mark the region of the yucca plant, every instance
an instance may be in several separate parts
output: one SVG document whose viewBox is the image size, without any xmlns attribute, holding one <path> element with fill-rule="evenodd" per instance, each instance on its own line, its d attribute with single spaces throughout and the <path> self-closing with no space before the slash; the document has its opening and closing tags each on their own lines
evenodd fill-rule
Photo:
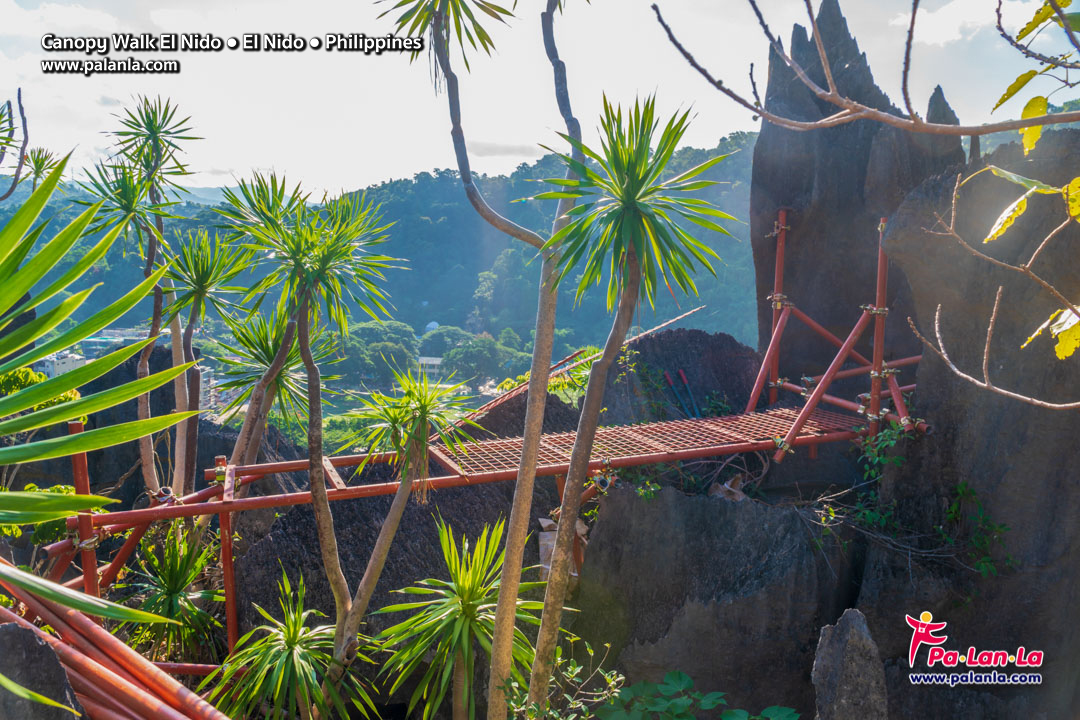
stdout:
<svg viewBox="0 0 1080 720">
<path fill-rule="evenodd" d="M 422 703 L 422 719 L 429 720 L 438 711 L 452 685 L 452 720 L 475 719 L 476 703 L 472 690 L 475 677 L 475 644 L 490 652 L 504 552 L 501 548 L 504 523 L 500 520 L 493 528 L 486 525 L 471 550 L 468 539 L 463 538 L 460 550 L 449 525 L 439 518 L 437 522 L 440 546 L 450 580 L 429 579 L 395 592 L 428 598 L 382 608 L 379 613 L 413 612 L 408 619 L 384 630 L 374 639 L 393 653 L 383 664 L 381 673 L 393 676 L 390 692 L 394 692 L 427 661 L 428 665 L 410 699 L 408 713 Z M 523 682 L 522 670 L 527 670 L 533 659 L 534 648 L 519 627 L 514 629 L 512 674 L 515 680 Z M 518 599 L 516 616 L 518 621 L 538 625 L 540 621 L 531 611 L 542 609 L 542 603 Z M 542 587 L 543 582 L 521 583 L 520 592 Z"/>
<path fill-rule="evenodd" d="M 342 717 L 349 717 L 346 704 L 353 706 L 366 716 L 375 708 L 361 681 L 351 674 L 339 690 L 331 686 L 324 691 L 321 686 L 329 668 L 333 663 L 334 629 L 332 625 L 309 626 L 311 617 L 325 617 L 320 611 L 305 608 L 305 587 L 302 575 L 298 579 L 295 594 L 288 576 L 283 570 L 279 588 L 279 599 L 283 620 L 278 620 L 258 605 L 253 606 L 268 623 L 257 627 L 242 637 L 228 660 L 200 683 L 199 691 L 214 685 L 207 698 L 232 718 L 310 718 L 312 708 L 322 717 L 329 717 L 334 709 Z M 359 654 L 360 659 L 368 661 L 366 656 Z"/>
<path fill-rule="evenodd" d="M 186 363 L 196 363 L 192 343 L 195 330 L 205 317 L 208 305 L 220 315 L 239 306 L 229 298 L 243 294 L 247 289 L 232 284 L 240 274 L 247 270 L 251 251 L 201 229 L 187 233 L 186 237 L 177 239 L 179 247 L 174 255 L 163 247 L 165 257 L 172 261 L 166 277 L 173 282 L 177 292 L 166 314 L 172 316 L 187 311 L 187 321 L 182 340 L 182 349 Z M 183 457 L 185 470 L 182 487 L 173 489 L 183 495 L 190 494 L 194 489 L 198 442 L 198 417 L 188 419 L 183 446 L 177 445 L 176 454 Z M 187 374 L 187 410 L 200 410 L 201 372 L 197 364 L 193 364 Z"/>
<path fill-rule="evenodd" d="M 155 538 L 148 535 L 142 541 L 133 580 L 123 586 L 133 591 L 130 597 L 137 601 L 140 609 L 177 622 L 140 624 L 131 628 L 127 638 L 128 644 L 145 652 L 151 659 L 166 660 L 175 657 L 189 658 L 203 656 L 209 661 L 216 661 L 217 643 L 215 629 L 221 625 L 206 608 L 210 602 L 223 602 L 224 596 L 219 589 L 192 589 L 207 582 L 207 572 L 217 556 L 218 548 L 213 536 L 184 530 L 180 521 L 172 521 L 164 533 Z"/>
<path fill-rule="evenodd" d="M 24 166 L 27 172 L 22 181 L 30 180 L 32 189 L 36 189 L 38 185 L 59 163 L 59 158 L 53 153 L 43 148 L 31 148 L 27 153 Z"/>
<path fill-rule="evenodd" d="M 654 96 L 637 102 L 625 116 L 621 108 L 612 105 L 604 97 L 601 124 L 602 148 L 598 153 L 568 134 L 561 134 L 574 150 L 596 163 L 596 169 L 566 153 L 557 155 L 578 179 L 558 178 L 544 180 L 560 189 L 535 196 L 541 199 L 573 199 L 578 204 L 566 213 L 567 223 L 544 246 L 560 251 L 558 281 L 563 281 L 582 264 L 576 295 L 579 300 L 589 288 L 602 284 L 606 276 L 608 309 L 616 312 L 602 355 L 592 364 L 566 480 L 558 528 L 535 659 L 530 679 L 529 702 L 545 703 L 570 570 L 574 528 L 600 415 L 608 372 L 625 340 L 640 297 L 652 304 L 661 285 L 672 293 L 672 282 L 685 293 L 696 293 L 693 275 L 701 267 L 715 276 L 710 259 L 719 259 L 715 252 L 688 233 L 677 221 L 688 222 L 726 235 L 730 234 L 713 219 L 735 219 L 690 193 L 715 184 L 695 178 L 726 157 L 721 155 L 670 179 L 664 178 L 666 167 L 690 123 L 689 112 L 675 113 L 662 128 L 656 116 Z"/>
<path fill-rule="evenodd" d="M 225 391 L 238 391 L 221 412 L 229 420 L 246 405 L 244 425 L 253 427 L 250 437 L 238 439 L 232 459 L 232 464 L 249 465 L 254 463 L 270 411 L 275 408 L 285 421 L 295 426 L 302 425 L 307 416 L 307 380 L 295 335 L 288 331 L 289 324 L 282 315 L 276 313 L 269 317 L 258 313 L 246 319 L 234 318 L 227 314 L 223 316 L 235 342 L 231 349 L 236 355 L 218 358 L 224 366 L 218 388 Z M 338 347 L 326 333 L 320 333 L 312 341 L 312 354 L 318 364 L 329 361 Z M 281 349 L 287 337 L 292 338 L 288 349 Z M 323 379 L 329 381 L 337 379 L 336 375 L 326 375 Z"/>
</svg>

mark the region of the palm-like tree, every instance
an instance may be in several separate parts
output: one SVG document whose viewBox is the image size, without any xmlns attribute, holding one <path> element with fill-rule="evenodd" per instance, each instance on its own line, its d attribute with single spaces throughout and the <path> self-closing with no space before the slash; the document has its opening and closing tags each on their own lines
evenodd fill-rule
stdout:
<svg viewBox="0 0 1080 720">
<path fill-rule="evenodd" d="M 26 153 L 25 166 L 27 173 L 23 180 L 30 180 L 32 189 L 36 189 L 39 183 L 56 167 L 59 162 L 59 158 L 53 153 L 43 148 L 32 148 Z"/>
<path fill-rule="evenodd" d="M 140 245 L 145 258 L 144 276 L 149 277 L 159 262 L 159 246 L 164 245 L 163 219 L 167 216 L 168 196 L 178 197 L 180 190 L 174 179 L 188 173 L 179 158 L 180 143 L 198 138 L 190 136 L 189 118 L 177 118 L 177 107 L 168 100 L 139 96 L 133 108 L 127 108 L 119 118 L 121 127 L 111 133 L 116 142 L 116 155 L 106 164 L 101 164 L 83 187 L 116 207 L 114 213 L 133 222 L 140 243 L 145 239 L 145 249 Z M 140 439 L 140 459 L 144 481 L 149 492 L 157 493 L 159 489 L 152 438 Z M 166 295 L 171 299 L 171 288 L 155 287 L 149 337 L 159 334 Z M 179 317 L 174 315 L 170 323 L 173 366 L 181 365 L 184 361 Z M 175 407 L 179 411 L 186 410 L 188 399 L 185 375 L 179 375 L 174 382 Z M 173 487 L 182 487 L 187 473 L 184 456 L 178 453 L 174 464 Z M 152 343 L 142 352 L 137 367 L 138 377 L 149 375 L 149 360 L 153 347 Z M 143 420 L 150 417 L 149 395 L 138 398 L 138 417 Z M 186 448 L 187 423 L 177 427 L 177 447 Z"/>
<path fill-rule="evenodd" d="M 226 206 L 217 210 L 223 216 L 234 240 L 243 240 L 259 246 L 259 238 L 269 233 L 285 234 L 296 216 L 305 208 L 307 198 L 298 185 L 290 192 L 286 190 L 285 180 L 273 174 L 267 176 L 257 173 L 250 182 L 242 180 L 237 191 L 225 189 Z M 282 374 L 295 346 L 296 319 L 285 312 L 278 312 L 273 323 L 262 330 L 261 338 L 251 337 L 252 343 L 240 345 L 255 354 L 248 355 L 256 364 L 263 363 L 262 375 L 252 385 L 247 400 L 248 408 L 231 457 L 231 464 L 251 464 L 257 451 L 268 413 L 274 402 L 273 398 L 267 399 L 267 393 L 278 388 L 278 378 L 288 376 Z M 266 348 L 271 340 L 275 351 L 268 357 L 259 353 Z M 260 292 L 257 286 L 245 300 L 249 300 Z M 301 362 L 297 346 L 296 359 Z M 279 322 L 281 331 L 277 332 Z M 287 401 L 287 397 L 278 401 Z"/>
<path fill-rule="evenodd" d="M 225 407 L 222 414 L 228 418 L 246 404 L 248 408 L 244 418 L 253 417 L 254 431 L 246 445 L 237 444 L 231 462 L 236 465 L 250 465 L 256 462 L 262 437 L 270 411 L 276 406 L 278 413 L 288 422 L 299 424 L 307 417 L 306 373 L 294 335 L 288 348 L 282 349 L 289 321 L 282 315 L 276 314 L 269 318 L 259 313 L 239 321 L 226 314 L 225 318 L 236 344 L 232 348 L 235 356 L 218 358 L 225 366 L 218 388 L 228 391 L 239 391 Z M 330 337 L 321 335 L 312 342 L 312 353 L 317 363 L 333 356 L 337 347 Z M 280 368 L 271 372 L 280 355 L 282 359 Z M 237 492 L 242 496 L 249 486 L 245 486 Z M 336 376 L 325 376 L 325 381 Z"/>
<path fill-rule="evenodd" d="M 428 598 L 382 608 L 379 613 L 413 611 L 409 618 L 386 629 L 375 639 L 394 652 L 383 664 L 382 673 L 397 675 L 389 691 L 394 692 L 427 660 L 428 668 L 410 698 L 409 713 L 423 700 L 422 720 L 429 720 L 439 708 L 452 682 L 452 720 L 475 719 L 475 699 L 472 691 L 475 674 L 475 643 L 490 651 L 495 621 L 495 603 L 500 587 L 499 577 L 505 554 L 501 547 L 504 523 L 500 521 L 493 528 L 486 525 L 471 551 L 468 539 L 463 539 L 460 552 L 451 528 L 439 518 L 437 522 L 440 545 L 450 580 L 428 579 L 396 592 Z M 523 632 L 516 628 L 513 643 L 513 678 L 523 683 L 521 670 L 529 667 L 534 650 Z M 517 619 L 535 625 L 540 621 L 531 611 L 541 609 L 541 603 L 517 600 Z M 542 587 L 543 583 L 526 583 L 522 589 Z"/>
<path fill-rule="evenodd" d="M 412 34 L 426 32 L 436 58 L 436 70 L 445 80 L 453 143 L 460 177 L 470 202 L 479 215 L 496 229 L 539 250 L 542 258 L 538 303 L 521 455 L 507 537 L 507 550 L 499 596 L 491 659 L 491 677 L 508 679 L 511 670 L 517 594 L 530 518 L 534 483 L 548 389 L 548 381 L 554 337 L 557 296 L 554 279 L 558 249 L 546 248 L 540 235 L 510 221 L 488 205 L 473 178 L 461 118 L 458 78 L 452 67 L 449 48 L 456 36 L 466 70 L 469 66 L 466 44 L 490 54 L 494 43 L 481 23 L 485 16 L 504 23 L 512 15 L 510 11 L 486 0 L 400 0 L 386 13 L 401 10 L 395 22 L 397 30 Z M 565 63 L 559 57 L 554 28 L 555 13 L 563 9 L 563 0 L 547 0 L 541 19 L 544 47 L 552 68 L 556 103 L 570 137 L 581 141 L 580 125 L 571 108 Z M 490 682 L 488 720 L 504 720 L 507 712 L 503 682 Z M 575 205 L 572 197 L 559 198 L 552 234 L 557 233 L 566 222 L 566 213 Z M 573 181 L 578 177 L 569 167 L 565 179 Z M 579 162 L 584 160 L 574 148 L 571 153 Z"/>
<path fill-rule="evenodd" d="M 538 198 L 572 197 L 578 201 L 563 229 L 553 235 L 546 245 L 561 249 L 559 280 L 565 279 L 572 271 L 581 270 L 576 293 L 579 299 L 589 288 L 606 282 L 608 309 L 616 308 L 613 324 L 602 354 L 592 365 L 567 475 L 542 620 L 530 682 L 530 702 L 545 702 L 570 569 L 575 522 L 597 428 L 608 371 L 626 337 L 640 296 L 651 304 L 661 285 L 672 292 L 672 282 L 685 293 L 696 293 L 693 276 L 700 266 L 715 275 L 710 259 L 719 259 L 712 249 L 693 238 L 676 220 L 688 221 L 724 234 L 730 234 L 712 219 L 735 219 L 689 193 L 714 183 L 693 179 L 725 157 L 718 156 L 672 179 L 663 179 L 665 168 L 689 125 L 689 112 L 676 113 L 661 130 L 653 96 L 634 105 L 625 118 L 621 108 L 612 106 L 605 97 L 601 127 L 602 150 L 597 152 L 565 134 L 563 138 L 597 165 L 597 170 L 568 155 L 558 154 L 564 164 L 579 176 L 579 180 L 550 179 L 560 189 L 540 194 Z"/>
<path fill-rule="evenodd" d="M 479 426 L 466 418 L 468 398 L 460 393 L 464 384 L 445 385 L 430 383 L 423 373 L 393 369 L 399 394 L 392 396 L 377 392 L 363 399 L 359 409 L 346 413 L 349 417 L 363 421 L 366 428 L 346 442 L 356 443 L 366 452 L 388 451 L 394 453 L 399 486 L 381 528 L 361 581 L 344 617 L 340 619 L 343 639 L 356 637 L 386 560 L 410 495 L 418 483 L 421 500 L 426 502 L 429 440 L 433 437 L 448 447 L 463 449 L 463 443 L 470 439 L 466 428 Z M 343 664 L 346 659 L 343 646 L 337 658 Z M 337 681 L 337 674 L 331 674 L 331 681 Z"/>
<path fill-rule="evenodd" d="M 222 239 L 215 233 L 212 237 L 205 229 L 189 233 L 185 239 L 178 239 L 179 249 L 174 256 L 166 250 L 164 254 L 171 262 L 167 277 L 178 289 L 174 302 L 168 310 L 170 317 L 188 311 L 188 317 L 182 340 L 185 363 L 195 363 L 192 343 L 195 330 L 205 316 L 208 304 L 221 316 L 237 307 L 228 297 L 246 293 L 246 288 L 230 284 L 247 268 L 250 250 Z M 181 487 L 173 487 L 174 493 L 182 496 L 194 492 L 195 468 L 197 461 L 198 417 L 194 416 L 188 420 L 184 447 L 177 446 L 177 455 L 183 454 L 186 471 Z M 201 373 L 197 364 L 192 364 L 187 375 L 187 409 L 200 410 Z"/>
<path fill-rule="evenodd" d="M 256 182 L 247 186 L 247 192 L 230 200 L 232 226 L 246 237 L 270 266 L 270 271 L 252 292 L 261 296 L 280 290 L 276 313 L 290 319 L 271 377 L 282 367 L 294 330 L 307 377 L 307 390 L 309 479 L 322 560 L 335 601 L 335 657 L 341 661 L 354 646 L 356 634 L 343 632 L 353 602 L 341 565 L 325 482 L 322 428 L 322 378 L 311 344 L 324 313 L 343 335 L 347 332 L 351 304 L 376 319 L 388 314 L 386 308 L 387 296 L 380 286 L 386 269 L 396 267 L 394 258 L 371 252 L 388 238 L 379 209 L 362 197 L 347 196 L 326 200 L 320 208 L 306 206 L 298 190 L 287 197 L 282 183 Z"/>
</svg>

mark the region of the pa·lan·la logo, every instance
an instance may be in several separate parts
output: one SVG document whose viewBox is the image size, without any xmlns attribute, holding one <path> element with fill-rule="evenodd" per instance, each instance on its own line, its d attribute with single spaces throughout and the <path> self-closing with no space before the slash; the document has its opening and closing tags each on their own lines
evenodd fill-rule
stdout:
<svg viewBox="0 0 1080 720">
<path fill-rule="evenodd" d="M 1041 650 L 1029 650 L 1022 646 L 1017 647 L 1015 651 L 995 650 L 985 650 L 979 651 L 971 645 L 965 654 L 955 650 L 946 650 L 940 646 L 948 640 L 947 634 L 936 635 L 946 627 L 946 622 L 934 622 L 932 613 L 923 610 L 918 619 L 905 614 L 906 623 L 914 630 L 909 647 L 909 667 L 914 668 L 916 655 L 923 644 L 929 646 L 927 666 L 932 667 L 938 663 L 946 667 L 954 667 L 961 665 L 974 668 L 991 667 L 1003 667 L 1011 663 L 1018 667 L 1038 667 L 1042 665 L 1044 654 Z"/>
</svg>

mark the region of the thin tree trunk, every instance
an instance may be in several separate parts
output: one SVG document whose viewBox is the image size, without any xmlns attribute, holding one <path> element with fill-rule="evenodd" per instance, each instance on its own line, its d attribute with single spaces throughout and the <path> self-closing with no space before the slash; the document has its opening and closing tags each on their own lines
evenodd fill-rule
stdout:
<svg viewBox="0 0 1080 720">
<path fill-rule="evenodd" d="M 142 475 L 147 492 L 154 496 L 160 489 L 154 454 L 153 441 L 150 436 L 144 436 L 138 440 Z M 159 334 L 162 314 L 163 296 L 160 285 L 155 285 L 153 292 L 153 307 L 150 330 L 147 336 L 152 338 Z M 144 271 L 144 277 L 148 278 L 152 275 L 157 253 L 157 238 L 153 233 L 149 233 Z M 156 340 L 145 347 L 140 354 L 137 366 L 137 379 L 149 377 L 149 359 L 156 344 Z M 150 418 L 149 392 L 137 397 L 137 416 L 139 420 L 146 420 Z"/>
<path fill-rule="evenodd" d="M 452 720 L 468 720 L 468 704 L 466 676 L 464 659 L 462 653 L 456 653 L 454 660 L 452 687 Z"/>
<path fill-rule="evenodd" d="M 176 427 L 176 441 L 174 449 L 174 465 L 171 486 L 174 494 L 184 495 L 186 486 L 186 477 L 194 472 L 194 468 L 188 467 L 186 462 L 188 442 L 187 434 L 191 422 L 183 422 Z M 185 356 L 181 338 L 182 328 L 178 314 L 174 313 L 170 321 L 170 340 L 173 367 L 183 364 Z M 185 412 L 188 408 L 188 400 L 187 379 L 184 374 L 175 378 L 173 382 L 175 412 Z M 152 183 L 149 190 L 151 203 L 158 204 L 162 198 L 157 183 Z M 160 238 L 164 238 L 163 217 L 155 214 L 154 223 Z M 170 304 L 175 300 L 172 286 L 164 288 L 164 299 Z M 156 174 L 161 159 L 156 159 L 154 169 L 151 175 Z"/>
<path fill-rule="evenodd" d="M 338 648 L 345 646 L 344 623 L 351 606 L 349 587 L 341 567 L 332 513 L 328 499 L 323 466 L 323 452 L 321 390 L 321 375 L 310 350 L 309 307 L 309 297 L 305 296 L 301 301 L 297 322 L 297 329 L 300 353 L 307 371 L 309 480 L 313 510 L 324 569 L 335 601 L 335 656 Z"/>
<path fill-rule="evenodd" d="M 252 389 L 243 423 L 230 459 L 230 464 L 237 465 L 241 463 L 255 437 L 260 417 L 265 417 L 261 410 L 267 391 L 283 368 L 295 337 L 297 322 L 295 318 L 289 321 L 283 334 L 281 343 L 272 362 Z"/>
<path fill-rule="evenodd" d="M 262 440 L 264 436 L 268 421 L 268 415 L 276 399 L 277 385 L 271 384 L 264 395 L 256 422 L 254 432 L 243 457 L 243 465 L 252 465 L 257 463 Z M 241 490 L 245 490 L 250 486 L 245 486 Z"/>
<path fill-rule="evenodd" d="M 413 441 L 408 451 L 410 455 L 408 466 L 408 472 L 403 475 L 391 506 L 384 521 L 375 545 L 356 592 L 352 605 L 345 622 L 344 630 L 347 637 L 354 637 L 358 631 L 380 577 L 411 493 L 414 483 L 426 480 L 428 476 L 428 461 L 426 439 L 422 441 Z"/>
<path fill-rule="evenodd" d="M 640 267 L 632 249 L 625 261 L 620 296 L 613 324 L 602 355 L 592 365 L 565 484 L 555 545 L 553 551 L 541 622 L 530 679 L 529 702 L 545 706 L 572 561 L 572 553 L 581 496 L 599 420 L 608 372 L 622 345 L 632 322 L 640 286 Z"/>
<path fill-rule="evenodd" d="M 173 475 L 171 481 L 173 493 L 179 496 L 186 494 L 188 476 L 193 475 L 194 469 L 188 466 L 187 459 L 188 436 L 191 420 L 176 425 L 176 440 L 174 454 L 175 459 Z M 183 330 L 178 314 L 174 313 L 170 321 L 170 341 L 173 367 L 184 364 L 186 356 L 183 343 Z M 175 412 L 182 412 L 188 409 L 190 400 L 187 385 L 187 376 L 181 375 L 173 381 L 174 397 Z M 174 301 L 174 293 L 172 288 L 165 288 L 164 295 L 167 306 Z"/>
<path fill-rule="evenodd" d="M 7 199 L 13 193 L 19 182 L 25 163 L 29 141 L 28 125 L 22 101 L 21 87 L 17 91 L 17 102 L 21 120 L 22 140 L 16 165 L 9 187 L 0 197 L 0 201 Z M 8 109 L 8 115 L 11 121 L 11 127 L 8 138 L 9 142 L 14 135 L 14 117 L 9 99 L 7 103 Z M 1 162 L 4 154 L 0 153 Z"/>
<path fill-rule="evenodd" d="M 185 496 L 194 492 L 197 467 L 198 435 L 199 416 L 195 415 L 185 421 L 186 431 L 186 444 L 182 450 L 184 458 L 184 467 L 188 469 L 183 477 L 181 496 Z M 187 324 L 183 336 L 182 348 L 184 362 L 194 362 L 193 344 L 193 335 L 198 323 L 199 301 L 194 301 L 192 305 Z M 187 409 L 200 410 L 201 372 L 197 364 L 187 370 Z M 178 432 L 178 457 L 181 452 Z"/>
<path fill-rule="evenodd" d="M 511 513 L 508 524 L 503 565 L 493 630 L 487 714 L 488 720 L 506 720 L 508 709 L 503 688 L 512 675 L 513 642 L 519 588 L 530 519 L 539 446 L 542 434 L 556 315 L 557 293 L 555 278 L 558 256 L 553 250 L 543 253 L 533 357 L 530 375 L 522 450 Z M 554 35 L 554 16 L 559 0 L 548 0 L 547 7 L 541 16 L 545 48 L 553 69 L 556 100 L 570 136 L 581 141 L 580 125 L 571 109 L 564 64 L 559 57 Z M 552 230 L 553 235 L 563 228 L 569 220 L 565 215 L 574 205 L 574 199 L 566 198 L 559 201 Z M 568 169 L 566 177 L 574 180 L 577 175 Z M 580 161 L 580 152 L 575 147 L 572 154 Z"/>
</svg>

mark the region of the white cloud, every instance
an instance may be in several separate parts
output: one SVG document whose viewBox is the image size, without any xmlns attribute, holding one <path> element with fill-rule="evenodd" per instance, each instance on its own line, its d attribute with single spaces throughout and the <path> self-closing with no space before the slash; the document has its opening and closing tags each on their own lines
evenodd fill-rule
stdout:
<svg viewBox="0 0 1080 720">
<path fill-rule="evenodd" d="M 958 41 L 968 39 L 981 29 L 996 26 L 996 16 L 993 4 L 984 0 L 950 0 L 933 11 L 921 6 L 916 20 L 915 37 L 916 44 L 942 46 Z M 1005 28 L 1010 29 L 1027 21 L 1041 4 L 1041 0 L 1009 0 L 1002 5 L 1002 17 Z M 910 12 L 894 15 L 890 23 L 891 27 L 906 28 L 910 22 Z"/>
</svg>

